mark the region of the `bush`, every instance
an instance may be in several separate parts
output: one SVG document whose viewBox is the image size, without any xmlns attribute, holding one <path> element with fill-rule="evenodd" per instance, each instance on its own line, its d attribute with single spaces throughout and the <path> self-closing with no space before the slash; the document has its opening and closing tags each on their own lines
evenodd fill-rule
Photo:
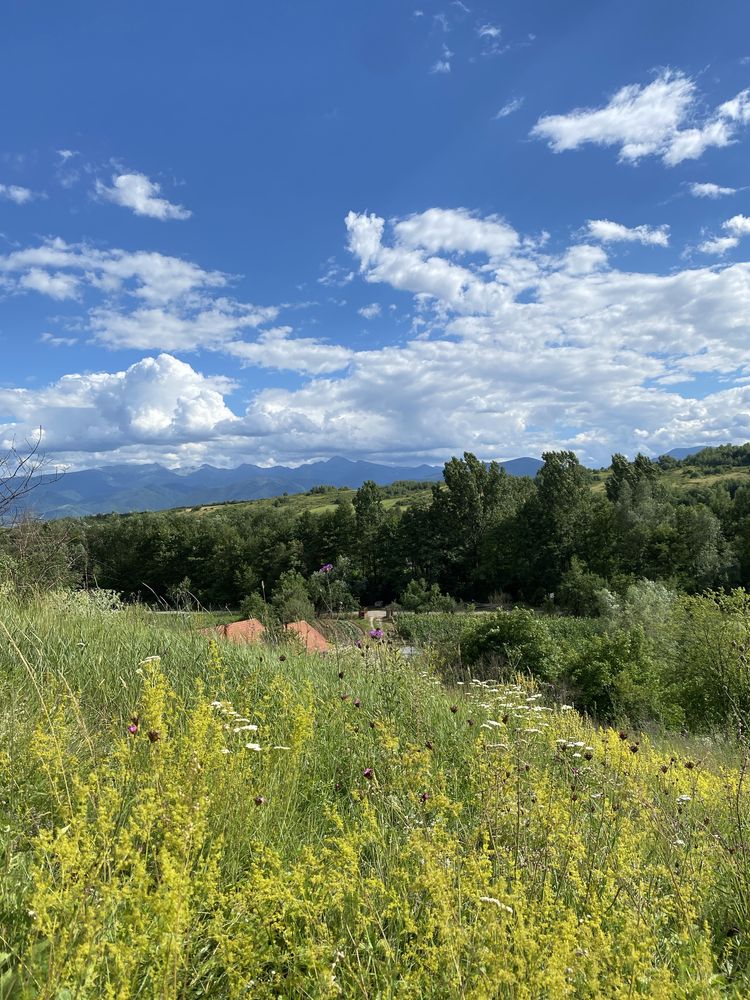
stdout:
<svg viewBox="0 0 750 1000">
<path fill-rule="evenodd" d="M 591 636 L 581 644 L 566 666 L 565 674 L 575 691 L 576 705 L 604 722 L 626 717 L 632 722 L 656 720 L 679 724 L 682 720 L 681 713 L 670 709 L 662 696 L 663 675 L 651 654 L 651 649 L 641 626 L 628 630 L 618 629 L 604 634 Z"/>
<path fill-rule="evenodd" d="M 510 668 L 511 672 L 521 671 L 533 674 L 540 679 L 551 680 L 558 676 L 562 661 L 560 646 L 553 640 L 546 620 L 530 611 L 516 608 L 512 611 L 478 616 L 474 627 L 463 637 L 462 648 L 463 659 L 467 665 L 492 664 Z"/>
<path fill-rule="evenodd" d="M 430 586 L 423 577 L 418 580 L 411 580 L 405 590 L 399 598 L 398 602 L 404 610 L 416 612 L 451 612 L 455 607 L 455 601 L 448 595 L 443 595 L 435 582 Z"/>
</svg>

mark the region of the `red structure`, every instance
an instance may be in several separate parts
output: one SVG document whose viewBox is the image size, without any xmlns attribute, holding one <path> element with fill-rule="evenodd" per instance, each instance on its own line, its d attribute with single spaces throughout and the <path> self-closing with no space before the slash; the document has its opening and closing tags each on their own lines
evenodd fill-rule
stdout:
<svg viewBox="0 0 750 1000">
<path fill-rule="evenodd" d="M 256 643 L 262 640 L 266 631 L 264 625 L 255 618 L 200 630 L 202 634 L 215 638 L 222 638 L 238 644 Z"/>
<path fill-rule="evenodd" d="M 286 624 L 285 629 L 298 635 L 307 651 L 324 653 L 330 651 L 330 645 L 323 635 L 305 621 L 298 621 Z"/>
</svg>

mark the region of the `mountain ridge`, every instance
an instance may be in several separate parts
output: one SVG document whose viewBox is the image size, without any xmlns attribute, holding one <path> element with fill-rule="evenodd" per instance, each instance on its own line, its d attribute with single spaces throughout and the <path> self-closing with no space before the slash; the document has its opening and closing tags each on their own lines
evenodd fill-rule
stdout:
<svg viewBox="0 0 750 1000">
<path fill-rule="evenodd" d="M 304 493 L 316 486 L 326 485 L 356 489 L 369 479 L 384 487 L 400 480 L 435 482 L 442 480 L 443 465 L 390 466 L 336 457 L 296 467 L 276 466 L 265 468 L 248 464 L 226 469 L 205 464 L 193 470 L 175 470 L 153 463 L 142 466 L 123 464 L 70 472 L 53 481 L 46 476 L 28 497 L 27 511 L 46 519 L 151 510 L 270 498 L 287 493 Z M 524 457 L 499 463 L 509 474 L 534 476 L 543 463 L 538 459 Z"/>
</svg>

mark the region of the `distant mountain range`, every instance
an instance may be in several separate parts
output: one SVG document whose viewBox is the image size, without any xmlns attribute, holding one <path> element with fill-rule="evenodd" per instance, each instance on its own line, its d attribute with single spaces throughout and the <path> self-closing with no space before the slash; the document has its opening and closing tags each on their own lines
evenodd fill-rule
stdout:
<svg viewBox="0 0 750 1000">
<path fill-rule="evenodd" d="M 670 457 L 679 461 L 697 454 L 705 449 L 706 445 L 698 445 L 700 446 L 688 447 L 681 447 L 675 448 L 666 453 L 666 457 Z"/>
<path fill-rule="evenodd" d="M 395 467 L 335 457 L 330 459 L 293 468 L 281 466 L 267 468 L 246 464 L 228 470 L 205 465 L 192 471 L 171 470 L 157 464 L 136 465 L 124 464 L 66 473 L 54 482 L 43 482 L 28 496 L 28 508 L 45 519 L 115 512 L 121 513 L 274 497 L 286 493 L 302 493 L 318 485 L 357 488 L 368 479 L 384 486 L 400 480 L 439 481 L 442 477 L 443 466 Z M 525 457 L 501 463 L 509 474 L 534 476 L 543 463 L 537 459 Z"/>
</svg>

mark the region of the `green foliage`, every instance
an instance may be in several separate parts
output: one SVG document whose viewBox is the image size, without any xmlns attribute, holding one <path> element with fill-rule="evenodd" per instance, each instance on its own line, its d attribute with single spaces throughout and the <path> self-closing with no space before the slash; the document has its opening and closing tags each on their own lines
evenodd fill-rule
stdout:
<svg viewBox="0 0 750 1000">
<path fill-rule="evenodd" d="M 663 680 L 642 629 L 637 626 L 628 630 L 618 629 L 591 636 L 570 650 L 565 668 L 565 678 L 572 685 L 576 706 L 603 721 L 628 719 L 638 724 L 655 720 L 662 721 L 674 727 L 683 721 L 679 708 L 665 701 L 662 686 Z"/>
<path fill-rule="evenodd" d="M 264 600 L 263 596 L 257 592 L 249 595 L 243 600 L 240 606 L 240 614 L 242 619 L 254 619 L 261 622 L 267 628 L 275 628 L 280 622 L 276 608 Z"/>
<path fill-rule="evenodd" d="M 570 568 L 563 574 L 557 591 L 556 598 L 560 605 L 574 615 L 582 616 L 595 615 L 600 611 L 600 594 L 606 583 L 604 578 L 588 570 L 584 562 L 576 556 L 572 556 Z"/>
<path fill-rule="evenodd" d="M 532 674 L 543 680 L 552 680 L 558 676 L 561 664 L 560 647 L 553 641 L 545 619 L 526 609 L 517 608 L 512 611 L 476 616 L 472 626 L 464 635 L 462 642 L 462 653 L 465 663 L 471 666 L 482 663 L 486 668 L 495 667 L 510 675 L 520 672 Z"/>
<path fill-rule="evenodd" d="M 311 621 L 315 616 L 315 610 L 310 599 L 306 580 L 300 573 L 290 570 L 281 575 L 274 592 L 271 604 L 280 621 L 284 624 L 299 620 Z"/>
<path fill-rule="evenodd" d="M 707 729 L 729 722 L 735 730 L 746 738 L 750 735 L 750 594 L 740 589 L 727 594 L 713 593 L 699 596 L 679 597 L 673 617 L 675 652 L 673 667 L 676 689 L 688 723 L 695 728 Z"/>
<path fill-rule="evenodd" d="M 423 577 L 418 580 L 412 580 L 398 599 L 399 604 L 405 611 L 422 612 L 451 612 L 455 607 L 455 601 L 448 595 L 443 595 L 437 584 L 429 585 Z"/>
<path fill-rule="evenodd" d="M 632 731 L 627 738 L 541 700 L 534 685 L 475 683 L 444 691 L 422 663 L 406 664 L 383 644 L 339 653 L 338 665 L 286 651 L 280 664 L 276 647 L 220 647 L 188 626 L 183 615 L 151 615 L 141 607 L 80 612 L 59 595 L 27 603 L 0 597 L 3 670 L 0 674 L 0 921 L 3 938 L 0 986 L 8 1000 L 47 1000 L 158 997 L 162 1000 L 270 1000 L 283 997 L 508 1000 L 536 997 L 738 998 L 750 991 L 748 860 L 742 845 L 750 802 L 743 764 L 728 746 L 709 741 L 655 744 Z M 612 666 L 638 651 L 620 635 L 600 647 L 600 661 Z M 407 619 L 461 621 L 462 615 L 403 616 Z M 745 614 L 738 597 L 725 613 Z M 571 618 L 559 634 L 576 638 Z"/>
</svg>

